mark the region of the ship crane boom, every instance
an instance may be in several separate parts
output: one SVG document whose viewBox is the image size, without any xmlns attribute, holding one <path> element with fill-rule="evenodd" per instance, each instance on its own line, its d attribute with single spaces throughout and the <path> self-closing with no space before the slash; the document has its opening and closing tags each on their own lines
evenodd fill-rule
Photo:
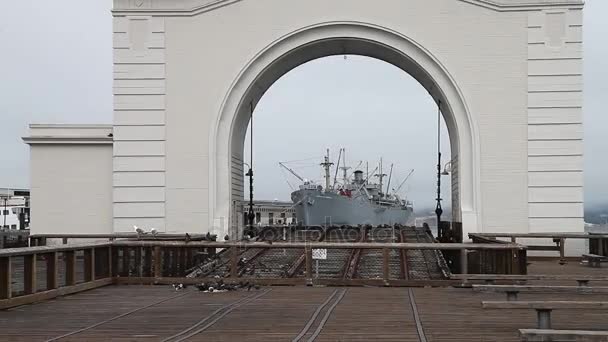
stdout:
<svg viewBox="0 0 608 342">
<path fill-rule="evenodd" d="M 303 178 L 299 175 L 293 170 L 285 165 L 284 163 L 280 162 L 279 161 L 279 165 L 288 171 L 302 182 L 304 182 L 304 178 Z"/>
</svg>

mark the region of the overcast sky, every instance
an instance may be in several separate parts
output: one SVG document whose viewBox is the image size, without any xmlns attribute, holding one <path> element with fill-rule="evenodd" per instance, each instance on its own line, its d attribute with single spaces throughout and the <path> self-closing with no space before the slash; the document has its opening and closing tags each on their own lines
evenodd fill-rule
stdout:
<svg viewBox="0 0 608 342">
<path fill-rule="evenodd" d="M 385 161 L 385 172 L 394 163 L 394 185 L 412 169 L 416 169 L 406 188 L 409 197 L 419 207 L 433 205 L 436 157 L 436 109 L 427 92 L 405 73 L 383 62 L 355 56 L 340 56 L 314 61 L 296 69 L 279 80 L 264 97 L 256 110 L 255 142 L 256 184 L 256 197 L 264 199 L 287 199 L 291 190 L 287 182 L 297 186 L 296 180 L 279 169 L 277 161 L 308 160 L 289 164 L 306 178 L 321 179 L 320 169 L 317 165 L 326 148 L 331 148 L 334 162 L 340 147 L 347 148 L 347 162 L 354 167 L 361 161 L 369 161 L 371 171 L 381 156 Z M 20 140 L 27 132 L 27 123 L 112 123 L 112 49 L 110 0 L 64 0 L 44 1 L 21 0 L 4 3 L 0 12 L 0 145 L 2 149 L 0 161 L 0 187 L 29 187 L 29 148 Z M 585 12 L 585 196 L 586 204 L 608 203 L 608 182 L 605 175 L 608 156 L 606 133 L 608 126 L 608 114 L 602 101 L 608 92 L 608 22 L 604 19 L 608 11 L 608 0 L 587 0 Z M 449 160 L 449 146 L 443 146 L 444 161 Z"/>
</svg>

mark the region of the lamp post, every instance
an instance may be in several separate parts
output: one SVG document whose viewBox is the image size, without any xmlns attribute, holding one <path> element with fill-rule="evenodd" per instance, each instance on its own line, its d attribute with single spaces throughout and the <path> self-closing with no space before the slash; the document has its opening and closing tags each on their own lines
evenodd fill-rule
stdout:
<svg viewBox="0 0 608 342">
<path fill-rule="evenodd" d="M 435 213 L 437 217 L 437 229 L 438 235 L 441 235 L 440 230 L 441 214 L 442 216 L 443 211 L 441 203 L 442 200 L 441 195 L 441 177 L 442 173 L 441 166 L 441 106 L 440 108 L 441 103 L 442 102 L 438 101 L 437 126 L 437 139 L 438 143 L 437 148 L 437 154 L 438 158 L 437 165 L 437 187 L 436 206 Z"/>
<path fill-rule="evenodd" d="M 248 171 L 245 175 L 249 177 L 249 197 L 248 220 L 248 224 L 249 234 L 252 234 L 254 231 L 254 223 L 255 215 L 253 209 L 254 204 L 253 203 L 253 141 L 253 132 L 254 134 L 253 127 L 253 100 L 250 104 L 250 164 L 243 163 L 248 166 Z"/>
<path fill-rule="evenodd" d="M 250 194 L 249 195 L 248 214 L 247 219 L 248 217 L 248 225 L 251 230 L 253 228 L 255 215 L 253 209 L 254 204 L 253 203 L 253 170 L 252 168 L 249 164 L 245 163 L 243 164 L 248 167 L 248 171 L 245 175 L 249 177 L 249 190 Z"/>
</svg>

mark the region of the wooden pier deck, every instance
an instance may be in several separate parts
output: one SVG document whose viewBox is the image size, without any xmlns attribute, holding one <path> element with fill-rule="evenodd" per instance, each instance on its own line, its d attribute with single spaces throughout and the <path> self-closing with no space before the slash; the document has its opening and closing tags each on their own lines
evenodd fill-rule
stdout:
<svg viewBox="0 0 608 342">
<path fill-rule="evenodd" d="M 504 310 L 483 309 L 481 303 L 485 300 L 504 300 L 504 293 L 477 292 L 467 288 L 344 287 L 263 287 L 258 290 L 208 294 L 191 287 L 177 292 L 170 286 L 111 285 L 100 288 L 43 302 L 0 311 L 0 329 L 3 341 L 46 341 L 55 339 L 61 341 L 291 341 L 300 336 L 300 341 L 369 341 L 373 340 L 396 341 L 519 341 L 518 329 L 536 327 L 536 314 L 534 310 Z M 608 330 L 608 315 L 605 310 L 556 310 L 553 314 L 553 326 L 557 329 Z M 593 269 L 571 262 L 563 266 L 557 265 L 556 261 L 534 261 L 530 269 L 532 273 L 550 269 L 555 270 L 555 274 L 581 274 L 608 275 L 607 269 Z M 521 293 L 518 300 L 608 301 L 607 294 L 577 294 Z"/>
</svg>

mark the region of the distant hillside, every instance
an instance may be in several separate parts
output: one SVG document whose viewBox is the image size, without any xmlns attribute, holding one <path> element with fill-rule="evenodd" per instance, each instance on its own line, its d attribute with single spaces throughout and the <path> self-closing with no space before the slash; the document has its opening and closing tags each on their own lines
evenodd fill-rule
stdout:
<svg viewBox="0 0 608 342">
<path fill-rule="evenodd" d="M 586 205 L 584 214 L 585 222 L 589 223 L 600 224 L 606 224 L 608 221 L 608 204 L 600 205 Z"/>
</svg>

